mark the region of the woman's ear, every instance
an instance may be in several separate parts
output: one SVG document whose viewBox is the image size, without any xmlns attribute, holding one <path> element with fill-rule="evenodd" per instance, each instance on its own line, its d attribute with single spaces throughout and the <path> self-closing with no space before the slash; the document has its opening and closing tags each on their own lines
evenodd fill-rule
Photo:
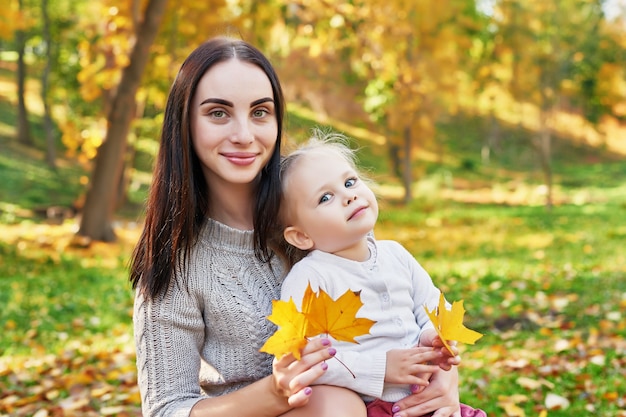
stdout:
<svg viewBox="0 0 626 417">
<path fill-rule="evenodd" d="M 314 243 L 308 235 L 301 231 L 295 226 L 288 226 L 284 231 L 284 237 L 287 242 L 293 246 L 301 250 L 309 250 L 313 247 Z"/>
</svg>

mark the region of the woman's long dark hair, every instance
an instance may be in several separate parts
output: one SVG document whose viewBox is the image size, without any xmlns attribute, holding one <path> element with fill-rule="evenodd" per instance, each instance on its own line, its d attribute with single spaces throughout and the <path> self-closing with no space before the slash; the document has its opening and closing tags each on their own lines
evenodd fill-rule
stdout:
<svg viewBox="0 0 626 417">
<path fill-rule="evenodd" d="M 215 64 L 231 59 L 236 59 L 256 65 L 265 72 L 271 83 L 275 104 L 278 132 L 274 152 L 260 174 L 253 218 L 255 255 L 263 262 L 269 261 L 272 253 L 268 246 L 272 226 L 276 223 L 280 201 L 279 168 L 283 121 L 285 102 L 277 74 L 269 61 L 257 48 L 242 40 L 218 36 L 202 44 L 187 57 L 180 69 L 168 96 L 162 129 L 159 149 L 146 208 L 145 225 L 130 262 L 130 279 L 133 289 L 137 289 L 148 298 L 154 298 L 167 291 L 179 265 L 186 267 L 190 249 L 194 244 L 205 221 L 209 205 L 208 187 L 198 158 L 193 148 L 191 137 L 190 104 L 200 79 Z"/>
</svg>

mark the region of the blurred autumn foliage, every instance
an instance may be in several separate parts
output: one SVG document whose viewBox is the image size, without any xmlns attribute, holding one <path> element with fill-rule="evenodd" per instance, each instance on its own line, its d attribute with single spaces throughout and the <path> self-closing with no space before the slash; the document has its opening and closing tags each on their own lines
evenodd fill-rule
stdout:
<svg viewBox="0 0 626 417">
<path fill-rule="evenodd" d="M 485 334 L 479 346 L 466 347 L 461 368 L 461 398 L 496 415 L 511 417 L 589 415 L 620 417 L 626 416 L 626 349 L 625 224 L 626 10 L 621 0 L 444 0 L 434 1 L 368 0 L 168 1 L 163 12 L 151 13 L 152 0 L 6 0 L 0 19 L 0 416 L 140 415 L 134 370 L 131 323 L 132 296 L 126 279 L 126 262 L 141 225 L 141 215 L 167 92 L 183 58 L 207 37 L 224 34 L 247 39 L 265 51 L 279 70 L 289 104 L 287 131 L 290 140 L 304 139 L 313 125 L 331 125 L 354 139 L 362 163 L 376 180 L 382 208 L 377 236 L 400 240 L 428 270 L 450 299 L 463 299 L 471 320 L 467 325 Z M 99 167 L 113 191 L 98 191 L 95 179 L 102 142 L 112 131 L 111 110 L 118 94 L 134 95 L 135 103 L 128 132 L 112 139 L 122 145 L 112 160 L 125 168 Z M 161 19 L 135 93 L 119 86 L 125 70 L 136 64 L 131 55 L 149 18 Z M 98 233 L 76 234 L 86 218 L 100 230 L 114 229 L 115 243 Z M 113 210 L 94 214 L 86 203 L 89 193 L 113 205 Z"/>
<path fill-rule="evenodd" d="M 92 174 L 85 176 L 86 196 L 79 234 L 95 240 L 115 240 L 112 224 L 114 213 L 125 201 L 141 152 L 154 149 L 167 91 L 183 58 L 204 39 L 219 34 L 241 37 L 261 47 L 275 63 L 283 79 L 289 102 L 313 109 L 323 121 L 326 116 L 368 129 L 383 138 L 390 171 L 403 187 L 402 199 L 406 204 L 413 199 L 413 183 L 424 173 L 417 162 L 420 151 L 435 150 L 440 158 L 448 151 L 437 133 L 438 125 L 461 114 L 480 115 L 490 122 L 490 131 L 482 140 L 482 159 L 487 161 L 507 143 L 501 132 L 503 126 L 520 125 L 531 131 L 526 145 L 533 150 L 547 190 L 544 203 L 553 206 L 554 173 L 552 164 L 556 135 L 566 133 L 581 143 L 594 143 L 625 154 L 623 142 L 626 101 L 624 15 L 619 0 L 531 1 L 501 0 L 380 1 L 274 0 L 264 2 L 211 0 L 207 2 L 152 0 L 121 2 L 117 0 L 47 0 L 41 4 L 30 0 L 9 0 L 0 33 L 4 67 L 17 63 L 17 102 L 23 103 L 25 76 L 40 76 L 46 89 L 40 92 L 44 112 L 47 161 L 53 166 L 59 137 L 63 152 L 85 164 Z M 17 137 L 25 143 L 30 139 L 25 105 L 19 104 Z M 119 95 L 135 96 L 135 108 L 122 110 L 133 122 L 114 114 Z M 127 84 L 118 89 L 125 71 L 141 76 L 141 85 Z M 151 25 L 158 25 L 158 34 L 145 37 Z M 132 52 L 149 47 L 149 57 Z M 101 146 L 106 137 L 109 146 Z"/>
</svg>

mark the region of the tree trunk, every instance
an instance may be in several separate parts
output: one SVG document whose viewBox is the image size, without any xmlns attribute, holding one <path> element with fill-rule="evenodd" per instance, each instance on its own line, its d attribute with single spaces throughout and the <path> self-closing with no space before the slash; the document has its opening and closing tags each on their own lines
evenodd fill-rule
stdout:
<svg viewBox="0 0 626 417">
<path fill-rule="evenodd" d="M 129 171 L 129 168 L 132 168 L 135 160 L 136 150 L 134 146 L 131 146 L 127 151 L 123 159 L 123 167 L 122 174 L 119 180 L 115 210 L 122 209 L 129 199 L 128 193 L 132 175 Z"/>
<path fill-rule="evenodd" d="M 43 25 L 43 39 L 46 47 L 45 56 L 45 64 L 41 79 L 41 94 L 44 110 L 44 131 L 46 146 L 46 162 L 52 169 L 56 169 L 56 153 L 55 140 L 49 102 L 49 77 L 52 57 L 51 50 L 51 45 L 52 47 L 48 10 L 48 0 L 42 0 L 41 4 Z"/>
<path fill-rule="evenodd" d="M 112 223 L 118 188 L 122 174 L 124 157 L 127 143 L 127 137 L 136 107 L 135 95 L 140 85 L 142 75 L 149 59 L 149 50 L 156 37 L 164 13 L 167 0 L 150 0 L 146 8 L 143 22 L 137 32 L 136 42 L 130 56 L 130 64 L 123 70 L 122 77 L 115 96 L 111 110 L 108 116 L 108 127 L 105 139 L 97 154 L 89 188 L 87 193 L 78 235 L 94 240 L 109 241 L 114 241 L 116 238 Z"/>
<path fill-rule="evenodd" d="M 26 97 L 25 99 L 26 90 L 25 86 L 26 82 L 26 66 L 24 58 L 26 37 L 23 30 L 16 30 L 16 40 L 18 52 L 17 69 L 17 88 L 18 98 L 17 121 L 17 138 L 18 142 L 27 145 L 33 145 L 32 137 L 28 120 L 28 114 L 26 106 Z M 23 11 L 23 1 L 19 0 L 18 5 L 19 9 Z"/>
<path fill-rule="evenodd" d="M 400 180 L 402 179 L 401 163 L 400 154 L 400 149 L 398 145 L 392 142 L 388 141 L 388 153 L 391 165 L 391 170 L 396 177 Z"/>
<path fill-rule="evenodd" d="M 499 148 L 500 140 L 500 123 L 495 114 L 494 96 L 491 96 L 490 101 L 490 108 L 489 115 L 487 119 L 488 127 L 488 132 L 486 136 L 486 141 L 481 150 L 481 159 L 484 165 L 491 162 L 491 154 Z"/>
<path fill-rule="evenodd" d="M 540 118 L 540 128 L 538 142 L 536 145 L 539 155 L 540 162 L 546 187 L 546 207 L 547 211 L 551 211 L 553 207 L 553 185 L 551 155 L 551 132 L 548 123 L 548 116 L 547 111 L 541 109 Z"/>
<path fill-rule="evenodd" d="M 403 132 L 404 157 L 403 166 L 403 171 L 402 180 L 405 191 L 404 202 L 406 204 L 410 203 L 413 197 L 412 194 L 412 167 L 411 160 L 412 162 L 411 145 L 411 130 L 409 126 L 406 126 Z"/>
<path fill-rule="evenodd" d="M 115 210 L 121 209 L 129 200 L 129 188 L 132 177 L 132 172 L 128 172 L 133 168 L 136 155 L 136 147 L 132 143 L 123 158 L 123 167 L 118 188 Z M 145 113 L 146 100 L 136 103 L 136 110 L 135 117 L 143 117 Z M 130 137 L 134 137 L 136 144 L 136 134 Z"/>
</svg>

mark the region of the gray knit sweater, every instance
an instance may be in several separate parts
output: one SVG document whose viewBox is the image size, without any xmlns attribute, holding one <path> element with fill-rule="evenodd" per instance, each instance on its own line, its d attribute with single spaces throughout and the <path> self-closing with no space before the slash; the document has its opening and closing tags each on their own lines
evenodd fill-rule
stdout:
<svg viewBox="0 0 626 417">
<path fill-rule="evenodd" d="M 271 313 L 272 300 L 279 298 L 282 269 L 277 261 L 272 263 L 273 269 L 255 259 L 253 247 L 253 232 L 237 230 L 209 219 L 190 256 L 190 263 L 185 274 L 186 283 L 179 278 L 172 285 L 164 296 L 154 300 L 146 300 L 141 294 L 136 295 L 134 310 L 134 327 L 137 356 L 138 382 L 142 399 L 143 417 L 162 416 L 187 417 L 194 404 L 207 396 L 217 396 L 234 391 L 271 373 L 272 356 L 258 351 L 276 327 L 265 318 Z"/>
</svg>

